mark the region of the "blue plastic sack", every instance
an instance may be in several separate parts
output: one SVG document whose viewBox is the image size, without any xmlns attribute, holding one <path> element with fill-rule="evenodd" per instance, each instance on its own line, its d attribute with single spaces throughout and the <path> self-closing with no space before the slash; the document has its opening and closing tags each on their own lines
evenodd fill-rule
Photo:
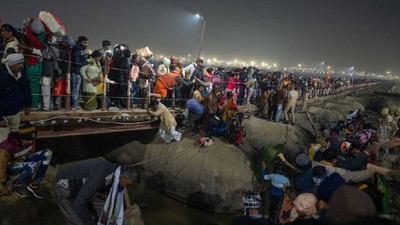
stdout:
<svg viewBox="0 0 400 225">
<path fill-rule="evenodd" d="M 45 29 L 43 24 L 37 19 L 34 19 L 31 24 L 32 32 L 35 34 L 41 34 L 45 33 Z"/>
</svg>

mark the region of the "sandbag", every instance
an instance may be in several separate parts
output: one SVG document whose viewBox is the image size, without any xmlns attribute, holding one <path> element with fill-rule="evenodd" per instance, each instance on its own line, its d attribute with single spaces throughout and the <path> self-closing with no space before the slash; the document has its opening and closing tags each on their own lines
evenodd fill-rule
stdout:
<svg viewBox="0 0 400 225">
<path fill-rule="evenodd" d="M 147 46 L 143 48 L 141 48 L 136 50 L 136 53 L 141 57 L 146 59 L 150 59 L 153 55 L 152 51 L 150 51 L 150 50 Z"/>
<path fill-rule="evenodd" d="M 32 23 L 31 24 L 32 32 L 35 34 L 43 34 L 45 31 L 44 25 L 37 19 L 33 19 Z"/>
<path fill-rule="evenodd" d="M 63 24 L 61 22 L 53 13 L 46 11 L 40 11 L 39 16 L 38 18 L 40 22 L 42 22 L 44 26 L 46 31 L 50 34 L 56 35 L 57 36 L 61 36 L 65 35 L 65 28 Z"/>
</svg>

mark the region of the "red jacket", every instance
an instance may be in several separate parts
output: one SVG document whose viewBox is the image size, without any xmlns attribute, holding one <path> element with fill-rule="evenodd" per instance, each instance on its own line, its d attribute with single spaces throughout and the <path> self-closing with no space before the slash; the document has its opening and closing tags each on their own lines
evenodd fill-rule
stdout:
<svg viewBox="0 0 400 225">
<path fill-rule="evenodd" d="M 42 49 L 42 42 L 37 38 L 35 34 L 32 33 L 32 29 L 31 26 L 26 26 L 26 35 L 29 45 L 29 47 L 34 48 L 40 50 Z M 36 65 L 38 62 L 37 57 L 35 56 L 26 56 L 26 63 L 29 65 Z M 31 52 L 28 54 L 32 54 Z"/>
</svg>

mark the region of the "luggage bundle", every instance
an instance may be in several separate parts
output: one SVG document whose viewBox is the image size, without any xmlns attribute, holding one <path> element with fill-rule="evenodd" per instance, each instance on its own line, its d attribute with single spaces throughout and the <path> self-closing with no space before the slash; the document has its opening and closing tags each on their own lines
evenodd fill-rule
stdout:
<svg viewBox="0 0 400 225">
<path fill-rule="evenodd" d="M 45 29 L 47 33 L 57 36 L 61 36 L 65 35 L 65 28 L 61 21 L 52 13 L 47 11 L 40 11 L 38 18 L 41 23 L 43 24 Z"/>
<path fill-rule="evenodd" d="M 146 47 L 141 48 L 136 50 L 136 52 L 139 56 L 148 60 L 149 59 L 153 56 L 153 54 L 151 50 L 150 51 L 149 47 L 146 46 Z"/>
</svg>

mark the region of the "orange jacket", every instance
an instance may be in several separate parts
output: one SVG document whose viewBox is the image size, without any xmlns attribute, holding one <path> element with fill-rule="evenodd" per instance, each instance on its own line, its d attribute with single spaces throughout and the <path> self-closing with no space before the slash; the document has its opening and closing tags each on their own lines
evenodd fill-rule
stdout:
<svg viewBox="0 0 400 225">
<path fill-rule="evenodd" d="M 170 73 L 165 74 L 161 76 L 158 78 L 165 87 L 165 88 L 169 89 L 168 88 L 172 87 L 177 84 L 176 77 L 179 76 L 180 76 L 180 74 L 179 72 L 174 70 Z"/>
</svg>

